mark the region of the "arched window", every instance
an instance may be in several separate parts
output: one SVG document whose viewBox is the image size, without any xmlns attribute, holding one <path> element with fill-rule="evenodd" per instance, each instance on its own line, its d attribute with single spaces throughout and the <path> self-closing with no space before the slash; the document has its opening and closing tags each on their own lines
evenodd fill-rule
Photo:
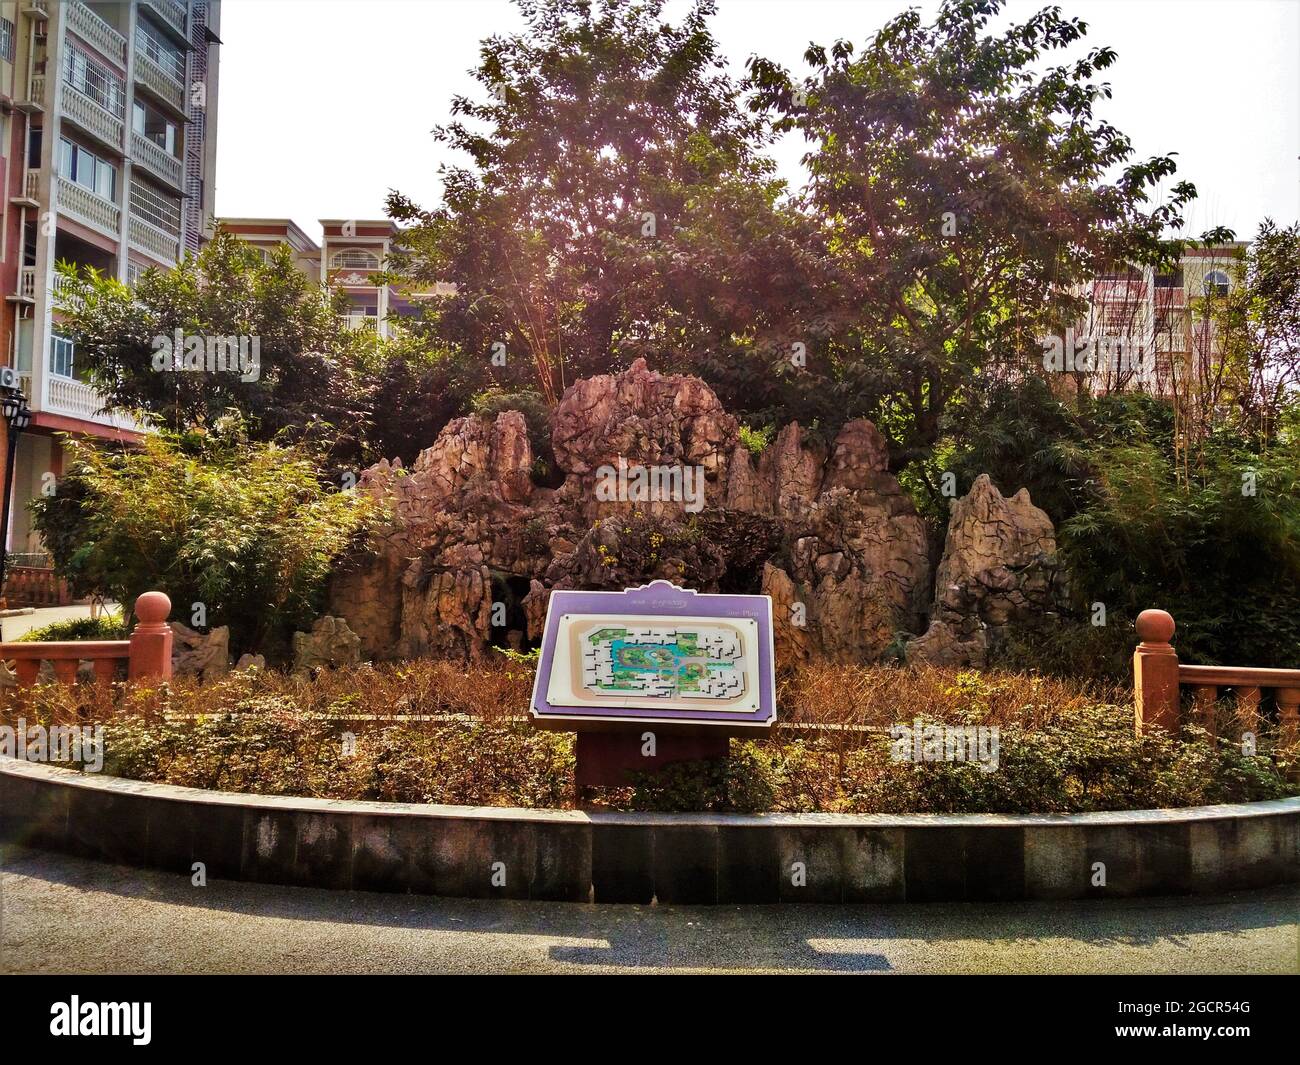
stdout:
<svg viewBox="0 0 1300 1065">
<path fill-rule="evenodd" d="M 331 268 L 374 270 L 379 269 L 379 260 L 377 256 L 370 252 L 357 248 L 350 248 L 337 251 L 331 257 Z"/>
<path fill-rule="evenodd" d="M 1227 295 L 1229 291 L 1229 278 L 1225 272 L 1218 270 L 1209 271 L 1204 279 L 1203 288 L 1205 296 L 1217 296 L 1222 297 Z"/>
</svg>

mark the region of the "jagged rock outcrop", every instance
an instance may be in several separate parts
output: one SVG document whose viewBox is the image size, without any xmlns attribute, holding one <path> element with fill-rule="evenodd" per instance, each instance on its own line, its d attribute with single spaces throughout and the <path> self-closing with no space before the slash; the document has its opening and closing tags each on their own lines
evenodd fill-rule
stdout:
<svg viewBox="0 0 1300 1065">
<path fill-rule="evenodd" d="M 1063 576 L 1057 556 L 1054 527 L 1046 513 L 1033 504 L 1026 488 L 1007 499 L 985 474 L 978 476 L 967 495 L 953 503 L 943 555 L 937 570 L 931 624 L 926 634 L 907 643 L 907 658 L 945 664 L 982 664 L 990 644 L 995 643 L 1008 625 L 1055 611 L 1063 597 Z"/>
<path fill-rule="evenodd" d="M 789 422 L 757 457 L 740 443 L 738 426 L 705 383 L 691 376 L 656 374 L 639 358 L 627 371 L 575 381 L 551 414 L 557 488 L 534 485 L 527 423 L 520 412 L 454 419 L 410 467 L 383 461 L 361 475 L 359 488 L 387 501 L 392 516 L 371 553 L 337 572 L 330 593 L 330 612 L 347 620 L 367 658 L 444 655 L 476 660 L 492 646 L 519 646 L 540 637 L 550 591 L 555 588 L 622 589 L 660 578 L 704 591 L 761 591 L 772 596 L 779 659 L 786 663 L 819 654 L 847 661 L 879 659 L 911 635 L 917 655 L 940 654 L 945 640 L 974 654 L 981 626 L 1001 624 L 1036 602 L 1052 583 L 1053 532 L 1023 493 L 1005 501 L 984 477 L 955 507 L 942 575 L 951 587 L 935 599 L 927 526 L 889 469 L 888 442 L 869 420 L 852 420 L 829 442 Z M 943 623 L 932 638 L 918 637 L 933 620 Z"/>
<path fill-rule="evenodd" d="M 355 665 L 360 662 L 361 641 L 357 634 L 353 632 L 343 618 L 327 615 L 316 620 L 310 633 L 296 632 L 293 636 L 294 671 L 308 671 L 324 667 L 335 667 Z"/>
<path fill-rule="evenodd" d="M 206 681 L 229 673 L 229 626 L 221 626 L 206 633 L 196 631 L 179 622 L 170 622 L 173 634 L 172 665 L 174 676 L 195 676 Z"/>
</svg>

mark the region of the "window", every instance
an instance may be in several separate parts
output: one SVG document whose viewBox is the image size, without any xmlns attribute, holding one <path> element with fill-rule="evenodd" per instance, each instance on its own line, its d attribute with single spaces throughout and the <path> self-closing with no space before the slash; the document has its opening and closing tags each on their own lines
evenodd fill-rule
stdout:
<svg viewBox="0 0 1300 1065">
<path fill-rule="evenodd" d="M 130 205 L 132 212 L 156 227 L 174 236 L 180 236 L 181 203 L 179 197 L 160 191 L 134 177 L 131 181 Z"/>
<path fill-rule="evenodd" d="M 1208 297 L 1213 296 L 1225 297 L 1229 293 L 1229 278 L 1225 272 L 1218 270 L 1212 270 L 1205 276 L 1203 287 L 1204 294 Z"/>
<path fill-rule="evenodd" d="M 186 66 L 184 54 L 178 47 L 168 41 L 165 32 L 157 27 L 144 16 L 140 16 L 137 23 L 136 45 L 138 49 L 170 76 L 183 85 L 186 80 Z"/>
<path fill-rule="evenodd" d="M 67 378 L 74 378 L 74 345 L 72 340 L 56 333 L 51 335 L 51 340 L 49 368 L 51 374 Z"/>
<path fill-rule="evenodd" d="M 11 63 L 15 61 L 15 27 L 13 22 L 6 18 L 0 17 L 0 58 Z"/>
<path fill-rule="evenodd" d="M 129 287 L 134 288 L 138 282 L 140 277 L 143 273 L 145 268 L 134 261 L 128 260 L 126 267 L 126 283 Z"/>
<path fill-rule="evenodd" d="M 1184 276 L 1183 269 L 1180 267 L 1175 270 L 1167 273 L 1158 273 L 1155 275 L 1154 282 L 1156 288 L 1182 288 L 1184 284 Z"/>
<path fill-rule="evenodd" d="M 370 270 L 377 270 L 379 266 L 379 258 L 372 253 L 356 248 L 339 250 L 331 256 L 331 268 L 350 268 Z"/>
<path fill-rule="evenodd" d="M 96 193 L 107 200 L 116 201 L 116 166 L 66 138 L 61 138 L 57 166 L 60 175 Z"/>
<path fill-rule="evenodd" d="M 174 158 L 179 156 L 178 146 L 179 142 L 177 124 L 139 101 L 134 101 L 133 106 L 132 127 L 134 131 L 161 148 Z"/>
<path fill-rule="evenodd" d="M 114 73 L 71 43 L 67 46 L 64 67 L 64 78 L 67 83 L 119 118 L 124 117 L 125 86 L 121 79 Z"/>
</svg>

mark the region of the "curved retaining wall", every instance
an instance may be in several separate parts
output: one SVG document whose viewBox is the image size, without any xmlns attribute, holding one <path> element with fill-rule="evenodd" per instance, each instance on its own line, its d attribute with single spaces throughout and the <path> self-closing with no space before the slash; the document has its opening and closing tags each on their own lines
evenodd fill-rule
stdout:
<svg viewBox="0 0 1300 1065">
<path fill-rule="evenodd" d="M 815 815 L 619 814 L 354 802 L 221 793 L 95 776 L 0 757 L 0 840 L 102 860 L 190 874 L 193 861 L 204 862 L 209 877 L 341 889 L 428 893 L 449 896 L 608 902 L 729 903 L 1060 899 L 1216 892 L 1300 882 L 1300 798 L 1242 805 L 1075 815 Z M 1105 886 L 1097 885 L 1095 863 L 1105 865 Z"/>
</svg>

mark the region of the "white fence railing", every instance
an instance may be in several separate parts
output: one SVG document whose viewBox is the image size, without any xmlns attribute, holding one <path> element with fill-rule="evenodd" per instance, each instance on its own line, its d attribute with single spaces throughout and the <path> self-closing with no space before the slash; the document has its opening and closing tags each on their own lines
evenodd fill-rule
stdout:
<svg viewBox="0 0 1300 1065">
<path fill-rule="evenodd" d="M 41 173 L 39 169 L 30 169 L 26 171 L 24 186 L 24 194 L 26 198 L 39 202 L 40 198 L 40 183 Z"/>
<path fill-rule="evenodd" d="M 118 206 L 70 180 L 61 176 L 57 180 L 59 210 L 116 240 L 119 238 L 121 211 Z"/>
<path fill-rule="evenodd" d="M 25 299 L 35 300 L 36 276 L 36 268 L 32 266 L 25 266 L 20 269 L 19 280 L 19 295 Z"/>
<path fill-rule="evenodd" d="M 105 398 L 91 386 L 81 381 L 54 374 L 46 374 L 44 381 L 45 391 L 40 407 L 42 411 L 135 432 L 144 432 L 145 428 L 133 418 L 123 413 L 103 411 Z M 32 374 L 26 370 L 18 375 L 24 393 L 29 396 L 33 395 Z"/>
<path fill-rule="evenodd" d="M 133 214 L 129 220 L 129 238 L 132 245 L 160 260 L 170 264 L 180 261 L 180 242 L 178 237 L 168 233 L 146 222 Z"/>
<path fill-rule="evenodd" d="M 122 121 L 71 85 L 65 85 L 63 110 L 66 116 L 87 132 L 104 142 L 118 152 L 122 152 L 125 126 Z"/>
<path fill-rule="evenodd" d="M 126 38 L 116 31 L 80 0 L 73 0 L 64 4 L 64 8 L 69 28 L 84 41 L 118 64 L 125 66 L 127 46 Z"/>
<path fill-rule="evenodd" d="M 162 66 L 142 50 L 137 50 L 134 70 L 137 81 L 142 84 L 181 113 L 185 113 L 185 91 L 183 83 L 164 70 Z"/>
<path fill-rule="evenodd" d="M 183 192 L 183 170 L 181 161 L 168 153 L 157 144 L 133 130 L 131 152 L 134 162 L 142 165 L 153 174 Z"/>
<path fill-rule="evenodd" d="M 178 3 L 174 0 L 144 0 L 145 6 L 151 8 L 153 12 L 182 36 L 186 34 L 186 8 L 184 4 Z"/>
</svg>

